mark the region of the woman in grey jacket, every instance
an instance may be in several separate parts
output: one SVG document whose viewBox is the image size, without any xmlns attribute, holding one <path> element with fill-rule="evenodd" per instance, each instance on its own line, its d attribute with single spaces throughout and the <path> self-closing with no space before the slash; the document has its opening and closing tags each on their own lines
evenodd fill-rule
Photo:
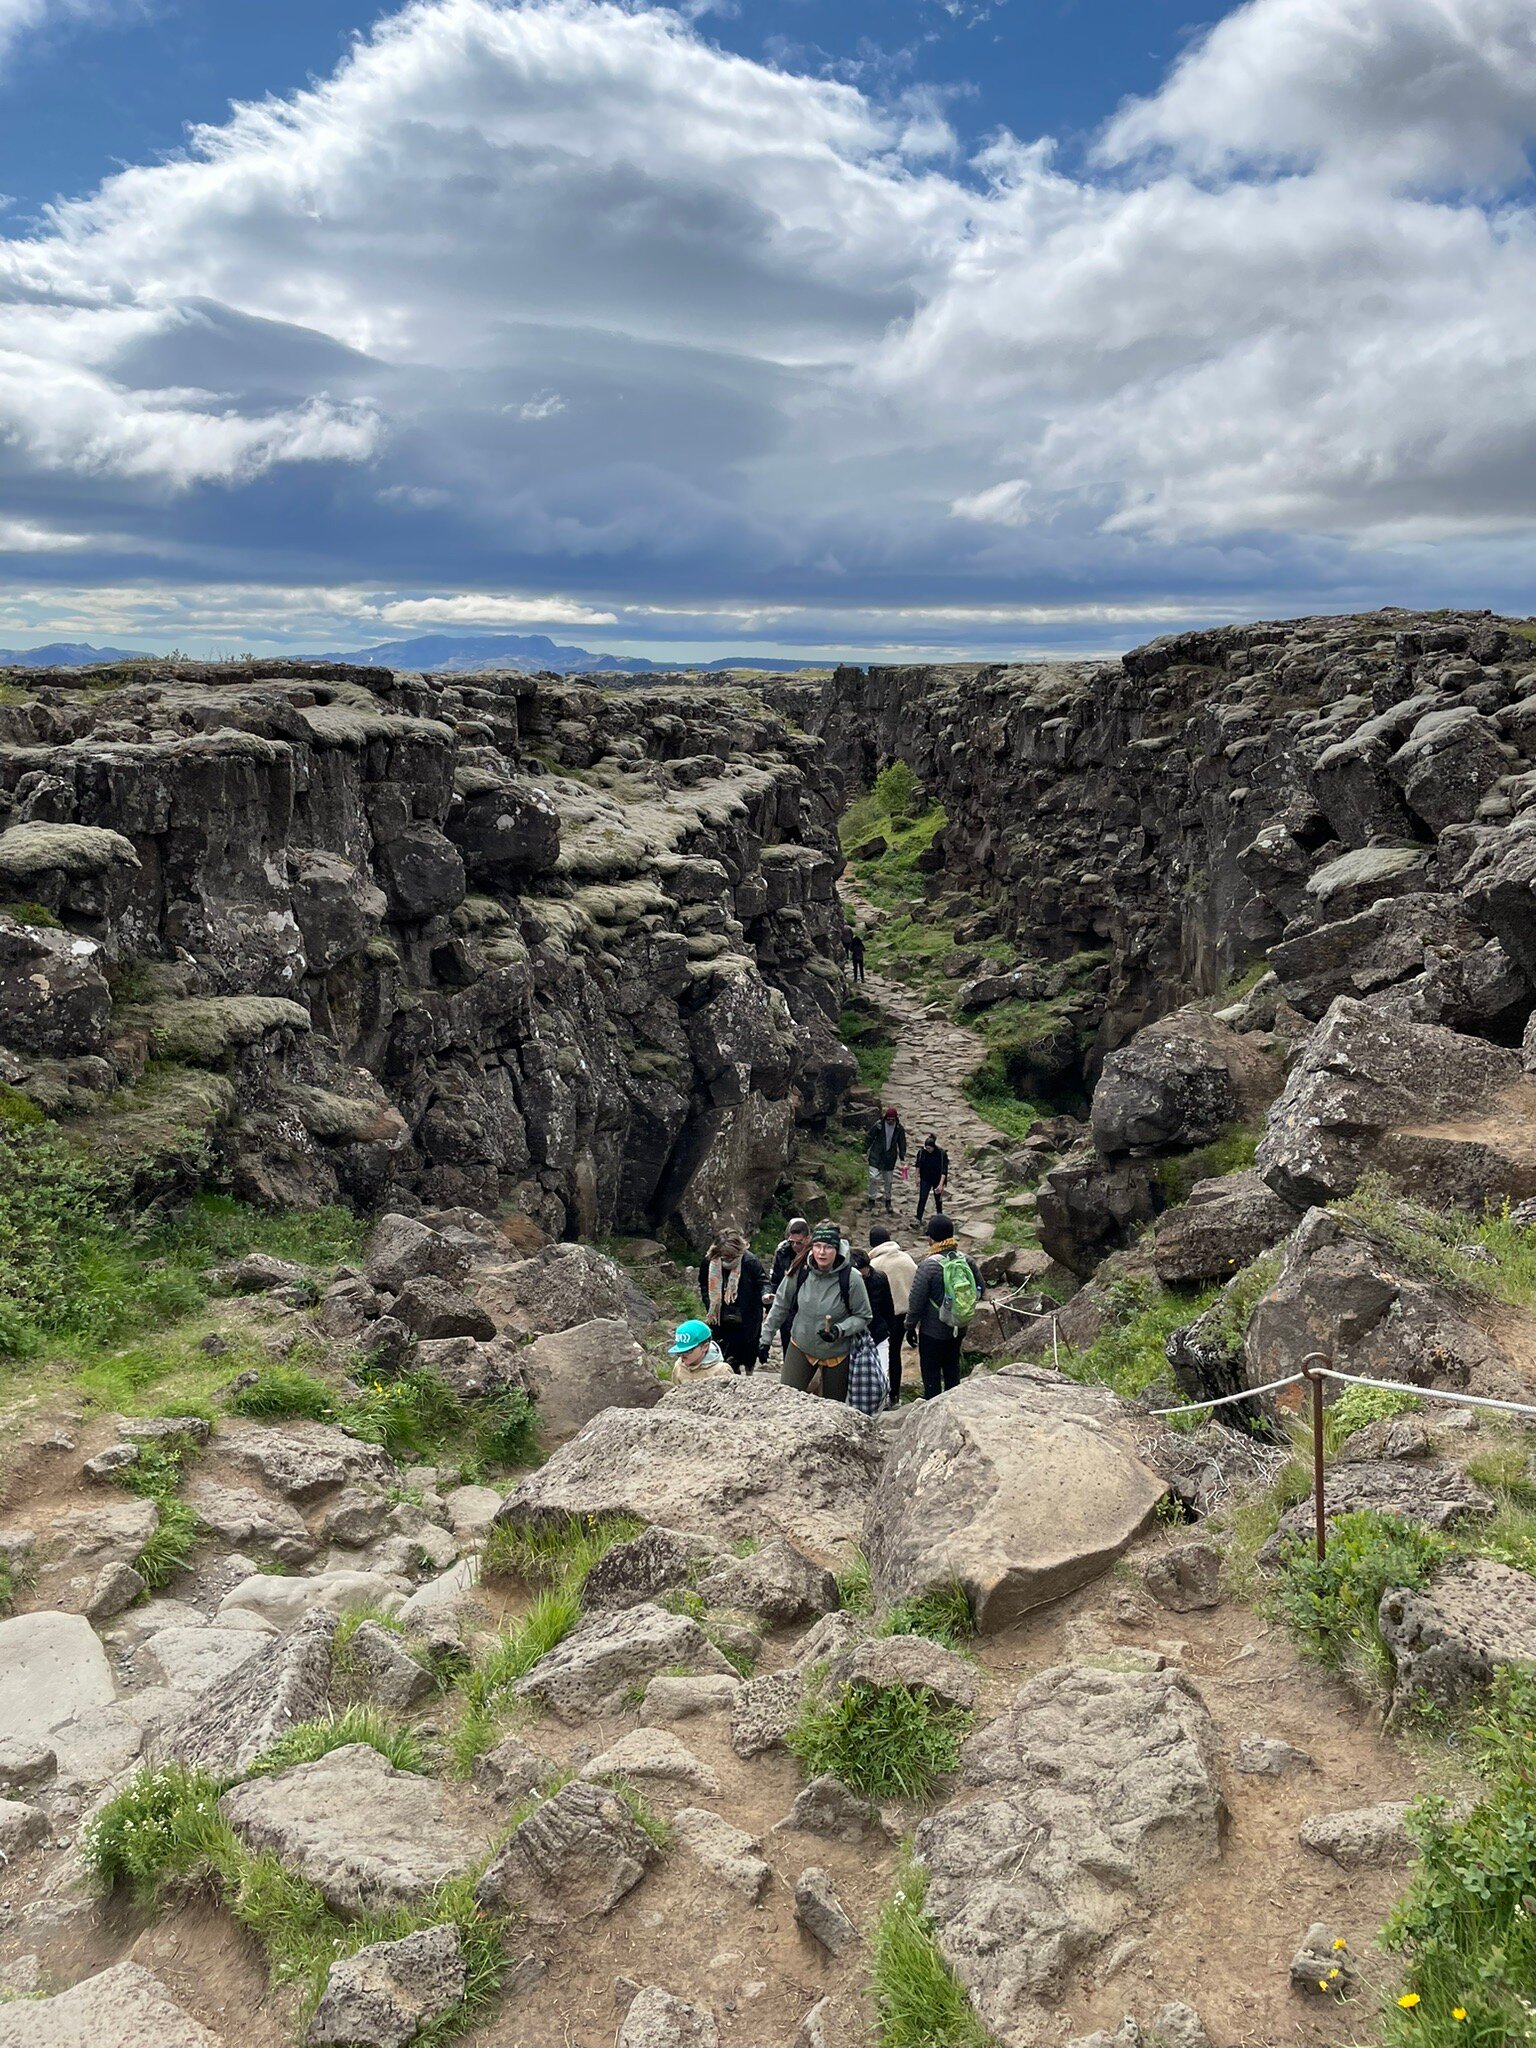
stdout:
<svg viewBox="0 0 1536 2048">
<path fill-rule="evenodd" d="M 830 1222 L 817 1225 L 806 1261 L 786 1272 L 765 1320 L 760 1341 L 760 1359 L 765 1363 L 773 1337 L 787 1321 L 789 1340 L 781 1373 L 781 1383 L 807 1392 L 819 1370 L 823 1397 L 846 1402 L 848 1387 L 848 1353 L 855 1338 L 869 1330 L 872 1310 L 863 1280 L 843 1252 L 839 1225 Z"/>
</svg>

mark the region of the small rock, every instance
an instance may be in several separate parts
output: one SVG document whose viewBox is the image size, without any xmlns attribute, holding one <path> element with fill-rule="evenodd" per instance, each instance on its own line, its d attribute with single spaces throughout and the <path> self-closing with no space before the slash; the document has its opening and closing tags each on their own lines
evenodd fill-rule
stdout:
<svg viewBox="0 0 1536 2048">
<path fill-rule="evenodd" d="M 0 1799 L 0 1864 L 10 1860 L 24 1849 L 49 1838 L 50 1824 L 47 1815 L 35 1806 L 8 1799 Z"/>
<path fill-rule="evenodd" d="M 383 1495 L 355 1487 L 346 1487 L 326 1512 L 322 1525 L 323 1533 L 330 1541 L 348 1547 L 361 1547 L 374 1541 L 382 1533 L 390 1512 L 390 1504 Z"/>
<path fill-rule="evenodd" d="M 708 1809 L 682 1808 L 672 1819 L 678 1839 L 707 1873 L 755 1904 L 760 1900 L 773 1873 L 759 1853 L 758 1841 Z"/>
<path fill-rule="evenodd" d="M 727 1560 L 696 1582 L 698 1591 L 708 1604 L 756 1614 L 771 1626 L 781 1626 L 829 1613 L 838 1607 L 837 1581 L 831 1572 L 818 1565 L 783 1538 L 773 1538 L 746 1558 Z"/>
<path fill-rule="evenodd" d="M 462 1336 L 489 1342 L 497 1333 L 495 1321 L 468 1295 L 447 1280 L 428 1274 L 409 1281 L 396 1298 L 392 1314 L 415 1337 L 431 1340 Z"/>
<path fill-rule="evenodd" d="M 114 1563 L 106 1567 L 94 1582 L 83 1610 L 88 1618 L 95 1621 L 106 1620 L 128 1608 L 147 1588 L 147 1581 L 136 1569 L 125 1563 Z"/>
<path fill-rule="evenodd" d="M 457 1536 L 481 1537 L 493 1521 L 503 1496 L 496 1490 L 485 1486 L 465 1485 L 451 1490 L 444 1498 L 444 1508 L 448 1515 L 450 1527 Z"/>
<path fill-rule="evenodd" d="M 579 1774 L 583 1779 L 596 1780 L 614 1777 L 639 1781 L 654 1780 L 682 1784 L 696 1791 L 711 1795 L 719 1792 L 719 1778 L 674 1736 L 660 1730 L 641 1728 L 629 1732 L 585 1766 Z"/>
<path fill-rule="evenodd" d="M 486 1912 L 517 1912 L 532 1926 L 557 1928 L 608 1913 L 641 1879 L 658 1852 L 613 1789 L 577 1780 L 562 1786 L 517 1826 L 476 1885 L 475 1898 Z"/>
<path fill-rule="evenodd" d="M 1343 2000 L 1353 1995 L 1359 1987 L 1359 1972 L 1345 1945 L 1325 1923 L 1314 1923 L 1307 1931 L 1290 1967 L 1290 1981 L 1293 1989 L 1305 1996 Z"/>
<path fill-rule="evenodd" d="M 53 1747 L 45 1742 L 12 1736 L 0 1738 L 0 1796 L 8 1797 L 18 1791 L 29 1790 L 48 1781 L 57 1772 L 57 1756 Z"/>
<path fill-rule="evenodd" d="M 1181 2001 L 1172 2001 L 1162 2006 L 1154 2017 L 1146 2034 L 1148 2048 L 1210 2048 L 1209 2036 L 1199 2015 L 1191 2006 Z"/>
<path fill-rule="evenodd" d="M 799 1674 L 787 1671 L 767 1674 L 742 1686 L 731 1713 L 730 1731 L 732 1747 L 738 1757 L 748 1760 L 770 1749 L 783 1746 L 785 1738 L 799 1716 L 803 1688 Z"/>
<path fill-rule="evenodd" d="M 310 1278 L 307 1269 L 301 1265 L 261 1252 L 253 1252 L 228 1265 L 215 1269 L 209 1277 L 216 1284 L 238 1294 L 265 1292 L 299 1283 Z"/>
<path fill-rule="evenodd" d="M 819 1867 L 810 1867 L 800 1873 L 795 1889 L 795 1915 L 797 1922 L 833 1956 L 839 1956 L 858 1940 L 857 1929 L 838 1899 L 828 1873 Z"/>
<path fill-rule="evenodd" d="M 804 1831 L 852 1844 L 899 1839 L 900 1830 L 888 1825 L 875 1805 L 854 1792 L 834 1776 L 825 1773 L 811 1780 L 795 1798 L 789 1814 L 775 1826 L 775 1832 Z"/>
<path fill-rule="evenodd" d="M 1220 1601 L 1220 1554 L 1212 1545 L 1202 1542 L 1188 1542 L 1168 1548 L 1150 1560 L 1143 1573 L 1147 1590 L 1165 1607 L 1177 1613 L 1216 1607 Z"/>
<path fill-rule="evenodd" d="M 861 1683 L 878 1689 L 901 1688 L 925 1691 L 944 1704 L 969 1709 L 976 1705 L 980 1683 L 977 1667 L 969 1660 L 921 1635 L 896 1635 L 862 1641 L 832 1659 L 827 1668 L 825 1689 L 829 1691 L 846 1684 Z"/>
<path fill-rule="evenodd" d="M 676 1666 L 733 1677 L 732 1668 L 695 1621 L 648 1604 L 591 1617 L 544 1657 L 515 1688 L 516 1696 L 533 1700 L 565 1721 L 620 1711 L 631 1689 Z"/>
<path fill-rule="evenodd" d="M 135 1444 L 119 1442 L 84 1461 L 81 1471 L 85 1477 L 97 1483 L 109 1483 L 119 1473 L 138 1463 L 139 1451 Z"/>
<path fill-rule="evenodd" d="M 468 1982 L 458 1927 L 446 1924 L 416 1931 L 402 1939 L 372 1944 L 331 1966 L 326 1988 L 305 2035 L 310 2048 L 407 2048 L 430 2023 L 462 2001 Z"/>
<path fill-rule="evenodd" d="M 1314 1759 L 1304 1750 L 1277 1738 L 1250 1735 L 1241 1741 L 1233 1761 L 1233 1768 L 1240 1774 L 1279 1777 L 1295 1769 L 1316 1768 Z"/>
<path fill-rule="evenodd" d="M 848 2044 L 861 2038 L 862 2018 L 850 2000 L 827 1997 L 819 2001 L 806 2015 L 794 2038 L 793 2048 L 848 2048 Z"/>
<path fill-rule="evenodd" d="M 1413 1854 L 1413 1845 L 1403 1822 L 1409 1806 L 1406 1802 L 1382 1802 L 1368 1807 L 1312 1816 L 1303 1822 L 1298 1835 L 1303 1846 L 1329 1856 L 1345 1870 L 1407 1861 Z"/>
<path fill-rule="evenodd" d="M 162 1416 L 127 1419 L 119 1425 L 121 1437 L 135 1444 L 177 1442 L 203 1447 L 211 1440 L 212 1428 L 206 1417 L 194 1415 L 180 1417 Z"/>
<path fill-rule="evenodd" d="M 353 1666 L 366 1678 L 370 1695 L 379 1704 L 397 1711 L 405 1711 L 429 1695 L 435 1686 L 432 1674 L 403 1648 L 397 1636 L 370 1619 L 360 1624 L 344 1649 Z"/>
<path fill-rule="evenodd" d="M 508 1736 L 474 1762 L 474 1781 L 500 1803 L 518 1803 L 540 1790 L 555 1773 L 553 1763 L 535 1752 L 515 1736 Z"/>
<path fill-rule="evenodd" d="M 713 2015 L 655 1985 L 640 1991 L 630 2006 L 618 2035 L 616 2048 L 717 2048 L 721 2037 Z"/>
<path fill-rule="evenodd" d="M 652 1601 L 660 1594 L 690 1585 L 695 1571 L 718 1560 L 718 1548 L 700 1536 L 652 1524 L 634 1539 L 615 1545 L 588 1573 L 581 1594 L 583 1607 L 592 1610 L 621 1609 Z"/>
<path fill-rule="evenodd" d="M 734 1709 L 746 1690 L 745 1683 L 733 1676 L 707 1674 L 696 1676 L 660 1676 L 651 1680 L 646 1689 L 640 1711 L 642 1725 L 655 1726 Z"/>
</svg>

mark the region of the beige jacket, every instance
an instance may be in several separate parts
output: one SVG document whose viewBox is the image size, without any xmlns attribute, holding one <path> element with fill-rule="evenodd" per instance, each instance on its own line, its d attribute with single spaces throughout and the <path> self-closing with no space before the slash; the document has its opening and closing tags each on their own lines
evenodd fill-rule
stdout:
<svg viewBox="0 0 1536 2048">
<path fill-rule="evenodd" d="M 893 1302 L 898 1318 L 904 1316 L 908 1305 L 911 1286 L 917 1270 L 915 1260 L 893 1239 L 870 1249 L 870 1265 L 887 1279 L 891 1288 Z"/>
</svg>

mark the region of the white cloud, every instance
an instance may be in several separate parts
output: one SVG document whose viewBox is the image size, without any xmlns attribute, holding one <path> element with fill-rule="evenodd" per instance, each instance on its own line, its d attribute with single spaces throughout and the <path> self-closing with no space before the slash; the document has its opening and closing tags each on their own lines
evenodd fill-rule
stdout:
<svg viewBox="0 0 1536 2048">
<path fill-rule="evenodd" d="M 1158 92 L 1121 110 L 1087 169 L 1067 169 L 1048 138 L 1000 138 L 969 166 L 931 156 L 951 143 L 934 99 L 884 104 L 853 86 L 752 63 L 709 44 L 709 14 L 603 0 L 413 0 L 318 84 L 198 131 L 183 159 L 130 168 L 0 248 L 0 480 L 9 516 L 40 532 L 130 530 L 181 575 L 232 576 L 229 615 L 288 585 L 296 559 L 375 624 L 631 625 L 647 613 L 768 623 L 893 618 L 906 604 L 930 621 L 1149 619 L 1168 595 L 1209 616 L 1241 599 L 1273 613 L 1290 590 L 1381 599 L 1510 568 L 1536 534 L 1536 212 L 1520 175 L 1536 125 L 1536 9 L 1530 0 L 1249 0 L 1188 53 Z M 270 598 L 275 632 L 326 616 Z"/>
<path fill-rule="evenodd" d="M 394 600 L 379 606 L 378 617 L 389 626 L 399 628 L 430 625 L 504 627 L 549 625 L 574 626 L 605 626 L 617 623 L 616 614 L 559 597 L 518 597 L 481 593 L 462 593 L 453 596 Z"/>
<path fill-rule="evenodd" d="M 0 0 L 0 65 L 4 64 L 25 39 L 41 30 L 103 18 L 114 10 L 114 0 Z"/>
</svg>

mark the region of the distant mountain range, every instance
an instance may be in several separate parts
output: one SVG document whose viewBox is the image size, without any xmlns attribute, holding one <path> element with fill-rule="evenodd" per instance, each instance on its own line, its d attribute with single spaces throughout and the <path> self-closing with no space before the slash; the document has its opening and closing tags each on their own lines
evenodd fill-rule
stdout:
<svg viewBox="0 0 1536 2048">
<path fill-rule="evenodd" d="M 463 635 L 440 633 L 308 657 L 316 660 L 444 674 L 500 669 L 590 674 L 652 675 L 676 672 L 684 664 L 654 662 L 644 657 L 597 654 L 580 647 L 559 645 L 546 635 Z M 28 649 L 0 650 L 0 667 L 80 667 L 154 658 L 144 651 L 61 642 Z M 686 667 L 712 672 L 735 669 L 779 673 L 826 668 L 828 663 L 732 656 Z"/>
</svg>

